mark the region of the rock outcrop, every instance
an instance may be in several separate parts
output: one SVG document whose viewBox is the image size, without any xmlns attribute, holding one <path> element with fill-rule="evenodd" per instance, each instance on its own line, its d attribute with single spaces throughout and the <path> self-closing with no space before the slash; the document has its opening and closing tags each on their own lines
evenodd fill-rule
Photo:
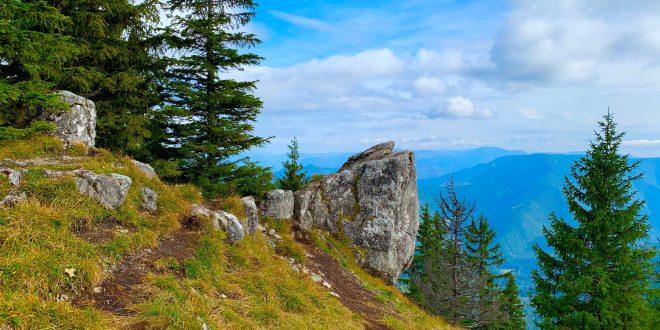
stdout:
<svg viewBox="0 0 660 330">
<path fill-rule="evenodd" d="M 54 122 L 57 127 L 54 133 L 68 146 L 79 143 L 84 145 L 90 148 L 94 147 L 96 134 L 95 128 L 96 122 L 96 112 L 94 103 L 90 100 L 67 91 L 59 91 L 58 93 L 66 103 L 70 104 L 70 110 L 61 112 L 48 112 L 44 114 L 44 119 Z"/>
<path fill-rule="evenodd" d="M 242 197 L 241 201 L 245 210 L 246 215 L 246 219 L 244 227 L 246 234 L 253 236 L 255 235 L 257 228 L 259 222 L 258 211 L 255 200 L 252 196 Z"/>
<path fill-rule="evenodd" d="M 341 168 L 339 172 L 325 176 L 318 181 L 314 182 L 295 194 L 295 205 L 294 220 L 299 230 L 305 232 L 315 228 L 323 229 L 335 233 L 344 233 L 355 245 L 364 249 L 367 253 L 360 262 L 375 274 L 394 284 L 403 270 L 408 267 L 413 257 L 418 226 L 418 199 L 414 155 L 412 151 L 393 152 L 394 142 L 387 142 L 373 147 L 350 158 Z"/>
<path fill-rule="evenodd" d="M 131 178 L 126 176 L 114 173 L 108 174 L 97 174 L 89 171 L 81 170 L 77 170 L 73 172 L 76 185 L 79 192 L 83 194 L 91 197 L 96 200 L 108 209 L 115 209 L 122 205 L 125 201 L 129 190 L 132 184 Z"/>
<path fill-rule="evenodd" d="M 267 192 L 261 204 L 261 212 L 262 216 L 279 220 L 292 218 L 294 210 L 294 196 L 292 191 L 277 189 Z"/>
</svg>

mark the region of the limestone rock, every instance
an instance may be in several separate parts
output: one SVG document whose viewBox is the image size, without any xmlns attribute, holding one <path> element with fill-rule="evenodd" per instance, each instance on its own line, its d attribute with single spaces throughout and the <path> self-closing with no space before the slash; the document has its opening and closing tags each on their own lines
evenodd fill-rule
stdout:
<svg viewBox="0 0 660 330">
<path fill-rule="evenodd" d="M 158 196 L 156 192 L 151 189 L 146 187 L 142 187 L 141 190 L 143 202 L 142 204 L 142 208 L 143 210 L 151 213 L 155 213 L 157 210 L 157 202 Z"/>
<path fill-rule="evenodd" d="M 59 94 L 66 103 L 70 104 L 70 110 L 68 111 L 53 113 L 44 113 L 44 119 L 53 121 L 56 125 L 55 135 L 62 139 L 65 145 L 69 146 L 76 143 L 82 144 L 88 147 L 94 147 L 96 134 L 95 128 L 96 122 L 96 112 L 94 103 L 92 101 L 67 91 L 61 91 L 56 94 Z"/>
<path fill-rule="evenodd" d="M 256 232 L 259 221 L 258 215 L 258 211 L 255 200 L 252 196 L 242 197 L 241 201 L 244 207 L 246 215 L 246 219 L 244 228 L 247 234 L 254 236 Z"/>
<path fill-rule="evenodd" d="M 11 191 L 7 196 L 0 200 L 0 206 L 6 206 L 11 207 L 17 204 L 26 200 L 27 196 L 25 192 L 23 192 Z"/>
<path fill-rule="evenodd" d="M 227 233 L 227 240 L 231 243 L 239 242 L 244 236 L 244 229 L 238 218 L 231 214 L 220 210 L 218 212 L 199 205 L 195 205 L 190 212 L 191 216 L 200 217 L 205 217 L 211 219 L 213 227 L 216 229 L 224 229 Z"/>
<path fill-rule="evenodd" d="M 16 189 L 20 188 L 20 184 L 23 177 L 24 173 L 23 171 L 19 171 L 8 168 L 1 168 L 0 171 L 0 175 L 6 176 L 8 179 L 13 188 Z"/>
<path fill-rule="evenodd" d="M 318 181 L 314 182 L 295 194 L 295 205 L 294 220 L 301 231 L 308 231 L 315 227 L 335 233 L 342 232 L 357 246 L 365 249 L 366 254 L 361 261 L 365 267 L 391 283 L 395 283 L 402 271 L 408 267 L 413 257 L 418 226 L 418 201 L 414 153 L 409 151 L 393 152 L 394 142 L 387 142 L 373 147 L 357 155 L 350 157 L 337 173 L 328 175 Z"/>
<path fill-rule="evenodd" d="M 216 214 L 219 214 L 224 220 L 223 222 L 224 228 L 227 233 L 227 240 L 232 243 L 238 242 L 243 239 L 244 235 L 244 230 L 242 225 L 236 216 L 226 212 L 222 211 L 217 211 Z"/>
<path fill-rule="evenodd" d="M 266 193 L 265 197 L 261 204 L 262 216 L 280 220 L 285 219 L 290 219 L 293 217 L 294 205 L 294 200 L 293 191 L 277 189 Z"/>
<path fill-rule="evenodd" d="M 150 179 L 157 178 L 157 174 L 151 165 L 136 160 L 132 160 L 133 164 L 148 178 Z"/>
<path fill-rule="evenodd" d="M 91 197 L 96 200 L 108 209 L 114 209 L 120 206 L 125 202 L 129 189 L 132 184 L 131 178 L 123 175 L 113 173 L 109 174 L 97 174 L 89 171 L 81 170 L 73 171 L 75 177 L 75 181 L 79 192 Z"/>
</svg>

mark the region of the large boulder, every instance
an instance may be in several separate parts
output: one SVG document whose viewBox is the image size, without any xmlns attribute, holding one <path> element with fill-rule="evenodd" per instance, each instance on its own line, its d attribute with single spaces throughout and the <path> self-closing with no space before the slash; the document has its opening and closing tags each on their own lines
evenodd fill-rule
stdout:
<svg viewBox="0 0 660 330">
<path fill-rule="evenodd" d="M 350 157 L 337 173 L 328 175 L 295 193 L 295 209 L 294 220 L 299 230 L 307 232 L 314 228 L 323 229 L 333 233 L 343 233 L 351 240 L 353 244 L 364 249 L 367 254 L 359 261 L 375 274 L 392 283 L 396 282 L 400 275 L 411 263 L 415 248 L 416 236 L 418 228 L 418 199 L 414 153 L 410 151 L 393 152 L 394 142 L 388 142 L 373 147 L 357 155 Z"/>
<path fill-rule="evenodd" d="M 292 191 L 288 190 L 277 189 L 267 192 L 261 205 L 262 216 L 279 220 L 292 218 L 294 210 L 294 196 Z"/>
<path fill-rule="evenodd" d="M 94 147 L 96 134 L 95 128 L 96 122 L 96 116 L 95 104 L 90 100 L 67 91 L 59 91 L 58 94 L 62 97 L 63 101 L 69 104 L 71 108 L 67 111 L 53 112 L 46 112 L 44 116 L 46 120 L 53 121 L 57 127 L 54 133 L 68 146 L 75 144 L 82 144 L 90 148 Z"/>
<path fill-rule="evenodd" d="M 258 211 L 255 200 L 252 196 L 242 197 L 241 201 L 244 207 L 246 219 L 244 228 L 247 234 L 254 236 L 256 232 L 257 226 L 259 222 Z"/>
<path fill-rule="evenodd" d="M 129 190 L 132 184 L 131 178 L 126 176 L 114 173 L 108 174 L 98 174 L 88 171 L 80 170 L 73 171 L 78 191 L 83 194 L 91 197 L 96 200 L 108 209 L 115 209 L 122 205 L 125 201 Z"/>
</svg>

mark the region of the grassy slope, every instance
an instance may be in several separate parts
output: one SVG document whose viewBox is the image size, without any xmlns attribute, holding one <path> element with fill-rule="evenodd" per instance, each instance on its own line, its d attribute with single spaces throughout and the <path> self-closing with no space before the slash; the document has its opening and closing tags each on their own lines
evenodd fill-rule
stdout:
<svg viewBox="0 0 660 330">
<path fill-rule="evenodd" d="M 278 253 L 305 259 L 300 246 L 292 240 L 287 227 L 279 228 L 285 236 L 282 244 L 275 249 L 266 243 L 259 232 L 255 238 L 246 238 L 237 245 L 225 244 L 223 231 L 205 230 L 195 252 L 195 257 L 184 262 L 162 259 L 162 273 L 150 274 L 140 288 L 149 297 L 130 308 L 136 313 L 130 316 L 119 316 L 87 306 L 81 307 L 61 299 L 65 296 L 71 297 L 98 284 L 124 256 L 159 245 L 159 239 L 180 229 L 180 220 L 185 217 L 192 204 L 202 202 L 199 192 L 192 185 L 171 186 L 147 178 L 125 157 L 118 157 L 100 149 L 94 156 L 83 157 L 70 164 L 49 164 L 30 167 L 21 187 L 28 195 L 28 201 L 13 208 L 0 208 L 0 328 L 7 326 L 22 329 L 50 328 L 83 329 L 108 329 L 139 324 L 143 328 L 200 329 L 203 322 L 213 329 L 231 328 L 358 329 L 363 327 L 360 316 L 347 309 L 326 290 L 300 274 L 294 272 Z M 364 282 L 366 287 L 377 293 L 379 302 L 390 305 L 399 312 L 399 318 L 387 317 L 381 322 L 395 328 L 444 328 L 443 320 L 429 316 L 411 303 L 396 290 L 368 274 L 356 265 L 352 248 L 340 239 L 319 233 L 315 241 L 320 247 L 339 259 L 342 265 L 355 272 Z M 118 173 L 130 176 L 134 180 L 127 202 L 117 210 L 109 211 L 90 199 L 78 194 L 72 178 L 48 179 L 43 176 L 43 169 L 80 169 L 86 169 L 99 173 Z M 49 137 L 41 136 L 24 141 L 3 141 L 0 147 L 0 160 L 82 155 L 82 147 L 65 152 L 58 141 Z M 76 236 L 76 229 L 111 219 L 120 226 L 132 229 L 116 232 L 110 241 L 100 244 L 93 244 Z M 158 193 L 158 216 L 139 212 L 141 198 L 138 187 L 148 186 Z M 9 187 L 0 176 L 0 193 L 6 193 Z M 75 277 L 66 276 L 66 268 L 75 268 Z"/>
</svg>

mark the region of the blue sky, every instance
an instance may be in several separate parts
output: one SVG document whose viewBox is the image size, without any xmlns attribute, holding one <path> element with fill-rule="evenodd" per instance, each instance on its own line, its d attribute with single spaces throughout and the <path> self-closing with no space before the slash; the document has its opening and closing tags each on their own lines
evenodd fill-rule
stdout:
<svg viewBox="0 0 660 330">
<path fill-rule="evenodd" d="M 256 94 L 264 100 L 264 108 L 255 127 L 258 135 L 275 137 L 265 152 L 283 152 L 293 135 L 298 137 L 303 152 L 327 152 L 359 150 L 384 140 L 395 140 L 400 148 L 425 149 L 464 149 L 485 146 L 495 146 L 532 152 L 564 152 L 585 150 L 596 126 L 596 122 L 610 107 L 623 130 L 627 131 L 625 151 L 642 156 L 660 156 L 660 14 L 660 1 L 567 0 L 465 1 L 420 0 L 400 1 L 314 1 L 308 0 L 286 1 L 262 0 L 252 23 L 244 29 L 258 35 L 264 43 L 253 51 L 265 58 L 261 66 L 248 68 L 236 74 L 236 78 L 260 80 Z"/>
</svg>

